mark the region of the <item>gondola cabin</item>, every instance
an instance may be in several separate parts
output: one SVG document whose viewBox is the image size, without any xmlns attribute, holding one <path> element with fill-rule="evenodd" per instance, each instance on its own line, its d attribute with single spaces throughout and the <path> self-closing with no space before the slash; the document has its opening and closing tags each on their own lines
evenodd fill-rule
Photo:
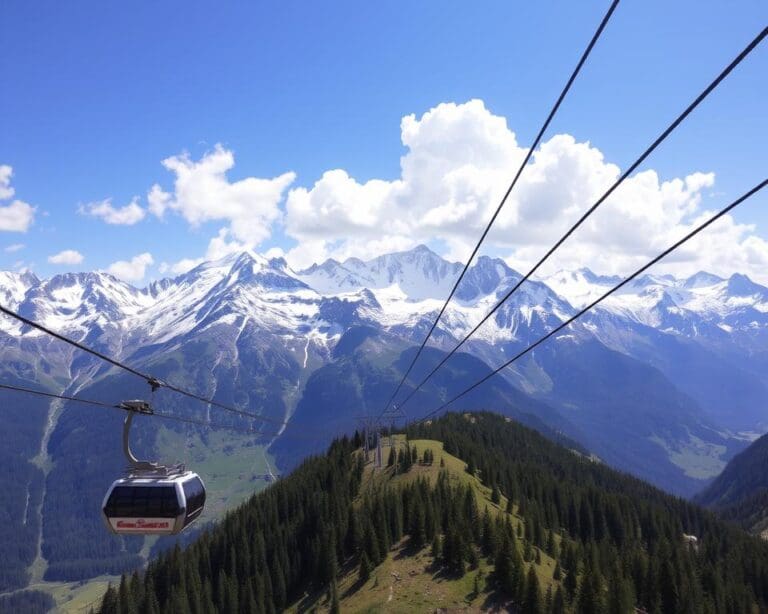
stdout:
<svg viewBox="0 0 768 614">
<path fill-rule="evenodd" d="M 179 474 L 164 476 L 132 476 L 116 480 L 106 494 L 102 508 L 106 524 L 113 533 L 124 534 L 174 535 L 179 533 L 197 519 L 203 511 L 206 496 L 204 484 L 196 473 L 186 471 Z"/>
</svg>

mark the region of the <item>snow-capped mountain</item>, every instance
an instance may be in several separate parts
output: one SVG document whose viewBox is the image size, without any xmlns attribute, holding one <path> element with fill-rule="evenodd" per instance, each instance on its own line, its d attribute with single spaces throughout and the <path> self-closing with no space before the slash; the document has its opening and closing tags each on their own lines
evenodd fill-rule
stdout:
<svg viewBox="0 0 768 614">
<path fill-rule="evenodd" d="M 126 356 L 147 355 L 146 348 L 162 348 L 167 352 L 203 335 L 231 336 L 235 345 L 244 333 L 262 345 L 277 341 L 305 370 L 331 360 L 333 347 L 351 326 L 370 326 L 405 345 L 420 341 L 461 271 L 461 264 L 447 262 L 423 245 L 412 250 L 390 254 L 367 261 L 351 258 L 343 262 L 332 260 L 294 272 L 285 261 L 245 252 L 201 264 L 178 278 L 157 280 L 141 290 L 104 273 L 70 273 L 43 280 L 31 274 L 0 273 L 0 296 L 4 304 L 49 327 L 79 339 L 87 339 Z M 669 344 L 693 347 L 726 370 L 735 366 L 749 381 L 747 388 L 762 391 L 768 384 L 763 370 L 768 346 L 768 289 L 737 273 L 727 280 L 702 271 L 686 279 L 645 274 L 603 302 L 581 322 L 559 336 L 561 340 L 583 342 L 596 338 L 601 345 L 655 366 L 670 375 L 675 359 L 664 354 Z M 539 281 L 527 281 L 479 330 L 465 348 L 492 365 L 538 338 L 619 281 L 617 277 L 597 275 L 586 269 L 559 272 Z M 445 350 L 468 333 L 522 276 L 501 260 L 483 256 L 470 268 L 439 325 L 431 344 Z M 766 402 L 753 402 L 750 417 L 728 416 L 729 408 L 707 406 L 707 400 L 699 398 L 707 409 L 720 417 L 721 428 L 762 429 L 768 421 Z M 506 374 L 512 383 L 535 395 L 546 397 L 552 387 L 520 366 Z M 44 335 L 3 317 L 0 324 L 6 346 Z M 679 384 L 686 393 L 696 398 L 698 382 L 694 372 L 689 384 Z M 63 373 L 69 372 L 69 364 L 59 365 Z M 72 360 L 71 354 L 63 353 L 60 360 Z"/>
<path fill-rule="evenodd" d="M 0 296 L 5 304 L 57 330 L 86 333 L 94 326 L 116 329 L 142 343 L 159 343 L 220 322 L 228 323 L 242 316 L 267 330 L 291 333 L 329 328 L 321 316 L 324 306 L 339 301 L 359 306 L 360 320 L 388 328 L 417 323 L 439 309 L 461 270 L 460 263 L 449 263 L 423 245 L 409 251 L 385 255 L 366 262 L 353 257 L 341 263 L 331 259 L 302 271 L 293 271 L 283 259 L 268 259 L 253 253 L 232 254 L 220 260 L 204 263 L 176 278 L 158 280 L 140 290 L 105 273 L 69 273 L 41 281 L 30 273 L 0 272 Z M 762 334 L 768 327 L 768 289 L 737 273 L 727 280 L 701 271 L 686 279 L 647 275 L 634 281 L 596 307 L 596 311 L 671 334 L 694 337 L 701 334 L 700 326 L 716 327 L 724 333 Z M 540 281 L 527 281 L 495 316 L 486 330 L 480 329 L 476 339 L 523 339 L 537 319 L 543 326 L 557 323 L 599 296 L 620 279 L 614 276 L 599 276 L 586 269 L 559 272 Z M 453 339 L 467 333 L 521 277 L 502 260 L 482 257 L 470 268 L 439 327 Z M 6 318 L 0 320 L 0 331 L 21 333 L 19 324 Z M 26 336 L 40 335 L 35 331 L 23 331 Z"/>
<path fill-rule="evenodd" d="M 327 261 L 297 272 L 284 261 L 246 252 L 203 263 L 184 274 L 136 288 L 102 272 L 63 274 L 42 281 L 32 274 L 0 273 L 0 300 L 5 306 L 165 380 L 265 417 L 264 423 L 231 416 L 167 393 L 159 397 L 165 411 L 261 429 L 272 434 L 259 437 L 284 468 L 323 446 L 335 433 L 355 428 L 354 416 L 380 412 L 462 269 L 422 246 L 368 260 Z M 739 274 L 726 279 L 702 272 L 685 279 L 650 274 L 636 280 L 585 317 L 452 406 L 457 410 L 485 408 L 504 412 L 544 430 L 563 432 L 609 463 L 683 495 L 699 491 L 754 434 L 768 430 L 768 289 Z M 15 456 L 0 460 L 0 466 L 14 467 L 47 450 L 45 482 L 51 497 L 43 496 L 42 518 L 57 512 L 48 501 L 70 499 L 80 506 L 68 515 L 82 523 L 47 535 L 49 578 L 75 578 L 66 546 L 66 531 L 84 531 L 105 550 L 97 572 L 112 570 L 121 547 L 104 541 L 98 522 L 83 521 L 102 494 L 98 486 L 120 468 L 116 450 L 120 415 L 89 419 L 84 409 L 0 395 L 0 403 L 12 403 L 19 411 L 3 413 L 9 431 L 22 433 Z M 619 280 L 580 269 L 525 283 L 403 409 L 414 420 L 463 389 L 552 329 Z M 113 401 L 145 394 L 145 384 L 9 318 L 0 317 L 0 381 Z M 403 398 L 522 276 L 501 260 L 482 256 L 470 268 L 404 389 Z M 20 483 L 6 505 L 22 506 L 31 494 Z M 147 430 L 144 443 L 151 447 L 157 433 Z M 268 420 L 287 420 L 287 427 L 278 429 Z"/>
<path fill-rule="evenodd" d="M 736 324 L 736 328 L 752 330 L 764 328 L 768 313 L 768 289 L 755 283 L 744 275 L 735 274 L 726 280 L 706 272 L 699 272 L 686 279 L 677 279 L 669 275 L 660 276 L 645 275 L 631 282 L 600 304 L 598 308 L 650 326 L 667 329 L 668 318 L 678 316 L 683 320 L 699 319 L 718 325 L 726 332 L 732 332 L 734 327 L 729 321 Z M 617 277 L 599 276 L 586 269 L 571 272 L 561 271 L 543 280 L 551 289 L 577 307 L 583 307 L 602 295 L 612 286 L 621 280 Z M 754 319 L 745 320 L 745 313 Z"/>
</svg>

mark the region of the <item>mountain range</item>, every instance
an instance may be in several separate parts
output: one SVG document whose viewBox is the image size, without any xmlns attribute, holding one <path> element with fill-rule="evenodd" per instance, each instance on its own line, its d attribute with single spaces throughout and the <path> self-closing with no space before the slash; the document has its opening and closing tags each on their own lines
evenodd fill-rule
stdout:
<svg viewBox="0 0 768 614">
<path fill-rule="evenodd" d="M 154 401 L 165 411 L 242 429 L 253 427 L 270 435 L 244 435 L 236 441 L 286 472 L 308 454 L 321 451 L 338 432 L 354 430 L 356 417 L 380 413 L 462 269 L 424 246 L 367 260 L 329 261 L 296 271 L 285 260 L 244 252 L 199 265 L 187 273 L 136 288 L 103 272 L 69 273 L 41 280 L 31 273 L 0 272 L 0 300 L 4 306 L 164 380 L 262 416 L 265 421 L 245 419 L 161 390 Z M 609 465 L 634 474 L 678 495 L 691 496 L 718 474 L 728 460 L 768 427 L 768 289 L 739 274 L 726 279 L 702 272 L 685 279 L 648 275 L 637 279 L 579 321 L 455 404 L 454 409 L 492 409 L 506 413 L 551 437 L 567 437 Z M 76 579 L 128 567 L 149 551 L 145 542 L 107 538 L 95 512 L 108 482 L 120 471 L 120 414 L 72 404 L 1 394 L 8 443 L 0 448 L 0 483 L 8 489 L 0 514 L 10 520 L 0 531 L 23 538 L 28 547 L 0 564 L 0 592 L 33 579 Z M 582 268 L 528 281 L 403 408 L 409 421 L 417 419 L 549 331 L 617 281 Z M 144 383 L 13 320 L 0 317 L 0 381 L 113 402 L 150 395 Z M 500 259 L 483 256 L 469 270 L 401 394 L 402 399 L 522 276 Z M 141 452 L 163 456 L 178 429 L 172 422 L 159 427 L 145 420 L 138 425 L 136 445 Z M 178 448 L 193 457 L 215 447 L 217 440 L 202 428 Z M 227 507 L 227 491 L 222 486 L 222 506 Z"/>
</svg>

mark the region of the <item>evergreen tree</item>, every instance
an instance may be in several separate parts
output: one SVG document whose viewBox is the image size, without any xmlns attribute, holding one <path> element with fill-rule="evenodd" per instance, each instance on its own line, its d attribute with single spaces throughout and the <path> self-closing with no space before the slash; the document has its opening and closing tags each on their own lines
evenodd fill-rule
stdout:
<svg viewBox="0 0 768 614">
<path fill-rule="evenodd" d="M 660 575 L 660 591 L 661 605 L 664 612 L 677 612 L 679 608 L 679 595 L 675 571 L 669 559 L 666 559 L 663 564 L 662 571 Z"/>
<path fill-rule="evenodd" d="M 603 614 L 605 610 L 604 603 L 602 581 L 601 575 L 594 565 L 585 572 L 579 591 L 578 600 L 578 612 L 581 614 Z"/>
<path fill-rule="evenodd" d="M 110 582 L 102 599 L 102 603 L 100 611 L 103 614 L 118 614 L 119 610 L 119 599 L 117 591 L 114 588 Z"/>
<path fill-rule="evenodd" d="M 563 582 L 563 586 L 565 587 L 565 591 L 568 597 L 568 601 L 572 601 L 576 595 L 576 591 L 579 585 L 578 573 L 575 564 L 566 572 Z"/>
<path fill-rule="evenodd" d="M 554 532 L 550 529 L 548 533 L 548 536 L 546 550 L 549 555 L 556 559 L 558 558 L 557 546 L 555 539 Z"/>
<path fill-rule="evenodd" d="M 340 614 L 340 606 L 338 592 L 338 588 L 336 579 L 334 578 L 330 585 L 330 593 L 329 597 L 330 605 L 329 610 L 330 614 Z"/>
<path fill-rule="evenodd" d="M 372 568 L 370 561 L 365 551 L 362 551 L 359 569 L 359 580 L 362 582 L 366 582 L 369 580 Z"/>
<path fill-rule="evenodd" d="M 525 596 L 523 602 L 523 611 L 529 614 L 537 614 L 541 612 L 541 600 L 539 583 L 537 575 L 533 566 L 532 565 L 529 569 L 526 582 Z"/>
<path fill-rule="evenodd" d="M 442 556 L 441 541 L 439 533 L 435 532 L 435 534 L 432 543 L 431 550 L 431 554 L 435 561 L 440 560 Z"/>
<path fill-rule="evenodd" d="M 635 602 L 631 587 L 626 579 L 614 575 L 611 579 L 608 592 L 607 609 L 608 614 L 633 614 Z M 671 610 L 676 612 L 678 610 Z"/>
<path fill-rule="evenodd" d="M 558 587 L 555 592 L 554 596 L 551 610 L 552 614 L 565 614 L 566 608 L 565 600 L 562 589 Z"/>
<path fill-rule="evenodd" d="M 396 461 L 396 456 L 397 456 L 395 447 L 393 445 L 391 448 L 390 446 L 390 451 L 388 456 L 387 467 L 391 467 L 395 465 Z"/>
<path fill-rule="evenodd" d="M 545 595 L 543 607 L 543 611 L 549 614 L 552 612 L 553 606 L 553 600 L 554 598 L 552 588 L 550 584 L 547 588 Z"/>
</svg>

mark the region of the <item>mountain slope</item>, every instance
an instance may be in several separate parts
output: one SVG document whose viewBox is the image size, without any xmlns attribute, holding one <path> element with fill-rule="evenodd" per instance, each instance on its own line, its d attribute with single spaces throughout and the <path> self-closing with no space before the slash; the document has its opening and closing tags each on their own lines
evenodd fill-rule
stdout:
<svg viewBox="0 0 768 614">
<path fill-rule="evenodd" d="M 712 508 L 725 518 L 732 520 L 757 533 L 763 532 L 768 526 L 768 475 L 765 470 L 768 465 L 768 435 L 764 435 L 756 440 L 745 450 L 734 457 L 719 476 L 703 491 L 696 497 L 696 501 L 702 505 Z"/>
<path fill-rule="evenodd" d="M 715 518 L 712 514 L 544 439 L 539 434 L 496 414 L 452 414 L 407 430 L 408 439 L 385 470 L 367 465 L 356 440 L 337 440 L 325 455 L 311 458 L 290 475 L 246 503 L 184 551 L 174 550 L 106 593 L 100 611 L 108 614 L 134 607 L 147 612 L 167 610 L 280 611 L 292 604 L 300 611 L 317 606 L 357 611 L 392 603 L 396 610 L 480 603 L 531 612 L 543 609 L 630 612 L 636 607 L 663 612 L 763 611 L 768 603 L 768 545 Z M 407 579 L 384 575 L 400 569 L 410 570 Z M 417 460 L 430 461 L 427 450 L 433 453 L 433 466 L 421 467 Z M 473 586 L 462 598 L 461 588 Z"/>
</svg>

